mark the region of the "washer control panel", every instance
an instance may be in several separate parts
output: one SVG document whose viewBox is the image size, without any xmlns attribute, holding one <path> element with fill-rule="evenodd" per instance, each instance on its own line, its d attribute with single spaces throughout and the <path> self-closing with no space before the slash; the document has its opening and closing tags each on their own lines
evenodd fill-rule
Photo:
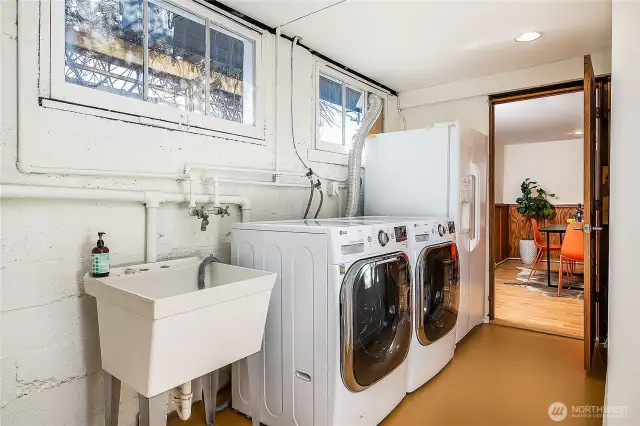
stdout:
<svg viewBox="0 0 640 426">
<path fill-rule="evenodd" d="M 335 248 L 340 250 L 337 252 L 344 256 L 350 255 L 361 254 L 399 251 L 406 250 L 408 246 L 406 225 L 392 224 L 375 224 L 377 225 L 355 226 L 347 227 L 338 229 L 336 240 L 340 246 Z"/>
</svg>

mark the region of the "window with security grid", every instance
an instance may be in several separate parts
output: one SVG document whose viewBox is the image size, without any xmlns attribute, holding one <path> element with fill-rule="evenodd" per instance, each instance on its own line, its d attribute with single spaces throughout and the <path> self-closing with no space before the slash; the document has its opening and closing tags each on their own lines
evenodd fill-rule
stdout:
<svg viewBox="0 0 640 426">
<path fill-rule="evenodd" d="M 52 2 L 51 96 L 56 99 L 164 120 L 260 139 L 264 139 L 263 114 L 260 90 L 261 34 L 227 18 L 194 1 L 134 0 L 66 0 L 62 2 Z"/>
</svg>

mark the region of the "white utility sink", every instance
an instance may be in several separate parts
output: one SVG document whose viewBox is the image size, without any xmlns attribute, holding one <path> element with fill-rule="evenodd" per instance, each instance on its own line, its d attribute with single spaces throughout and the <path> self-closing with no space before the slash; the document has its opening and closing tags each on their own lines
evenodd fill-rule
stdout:
<svg viewBox="0 0 640 426">
<path fill-rule="evenodd" d="M 219 263 L 210 263 L 206 266 L 205 289 L 198 289 L 198 271 L 202 260 L 194 257 L 111 269 L 109 277 L 95 278 L 88 274 L 84 278 L 86 292 L 97 299 L 102 365 L 104 370 L 146 397 L 152 397 L 260 351 L 271 291 L 275 282 L 276 274 Z"/>
</svg>

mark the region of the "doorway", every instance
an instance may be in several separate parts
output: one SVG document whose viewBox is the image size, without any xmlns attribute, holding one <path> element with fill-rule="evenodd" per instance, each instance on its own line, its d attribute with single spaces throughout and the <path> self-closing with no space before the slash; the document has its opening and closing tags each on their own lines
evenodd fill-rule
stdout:
<svg viewBox="0 0 640 426">
<path fill-rule="evenodd" d="M 578 215 L 584 200 L 583 90 L 577 86 L 575 91 L 496 104 L 494 108 L 495 132 L 495 173 L 494 186 L 497 229 L 494 235 L 496 241 L 495 302 L 494 319 L 496 323 L 575 338 L 583 339 L 583 304 L 584 284 L 582 267 L 583 261 L 579 259 L 573 274 L 564 274 L 560 282 L 559 261 L 562 233 L 543 232 L 551 227 L 557 227 L 559 231 Z M 558 291 L 559 281 L 563 288 Z"/>
<path fill-rule="evenodd" d="M 489 177 L 490 241 L 490 255 L 494 265 L 489 272 L 489 290 L 490 320 L 500 324 L 577 338 L 584 339 L 584 368 L 590 370 L 595 355 L 599 360 L 606 359 L 608 246 L 609 100 L 610 80 L 608 76 L 595 79 L 588 55 L 585 59 L 585 80 L 490 97 Z M 569 258 L 571 244 L 578 247 L 575 258 Z M 560 274 L 560 253 L 563 257 L 564 273 Z M 570 223 L 578 211 L 578 222 Z M 558 285 L 562 275 L 562 285 L 559 292 Z"/>
</svg>

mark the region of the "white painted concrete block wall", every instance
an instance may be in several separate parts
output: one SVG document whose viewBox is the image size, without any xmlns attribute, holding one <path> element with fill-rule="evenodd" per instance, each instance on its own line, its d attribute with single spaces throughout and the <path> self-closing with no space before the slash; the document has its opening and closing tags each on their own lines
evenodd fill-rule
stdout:
<svg viewBox="0 0 640 426">
<path fill-rule="evenodd" d="M 54 426 L 99 425 L 103 420 L 103 402 L 95 301 L 83 293 L 82 276 L 88 269 L 91 249 L 95 244 L 97 230 L 107 232 L 106 240 L 115 265 L 144 261 L 144 207 L 140 204 L 18 200 L 2 200 L 2 240 L 0 282 L 2 288 L 1 419 L 4 426 L 33 426 L 39 424 Z M 2 183 L 101 188 L 184 191 L 187 185 L 167 181 L 28 175 L 21 174 L 15 167 L 18 138 L 30 147 L 34 157 L 63 166 L 89 167 L 95 153 L 114 168 L 179 172 L 186 162 L 273 169 L 276 136 L 278 140 L 278 165 L 283 170 L 302 170 L 293 150 L 289 109 L 289 42 L 281 40 L 281 71 L 279 75 L 281 114 L 278 135 L 274 134 L 274 38 L 269 35 L 263 56 L 266 87 L 266 142 L 264 146 L 143 126 L 39 107 L 37 103 L 37 25 L 28 28 L 30 36 L 21 41 L 33 66 L 21 70 L 19 79 L 29 83 L 18 92 L 16 61 L 18 49 L 15 0 L 2 0 L 1 131 L 1 153 Z M 171 258 L 214 253 L 224 261 L 229 259 L 230 224 L 240 220 L 239 210 L 231 208 L 231 217 L 213 218 L 206 232 L 200 231 L 200 221 L 187 215 L 187 205 L 162 205 L 160 211 L 159 258 Z M 300 218 L 308 198 L 308 189 L 222 185 L 222 193 L 248 196 L 252 201 L 252 220 Z M 312 143 L 314 131 L 313 57 L 304 49 L 296 49 L 294 102 L 296 138 L 303 156 Z M 138 410 L 136 394 L 125 387 L 121 399 L 121 425 L 133 425 Z M 28 99 L 28 126 L 18 134 L 16 105 L 19 96 Z M 345 177 L 346 167 L 324 164 L 310 164 L 325 175 Z M 393 131 L 398 124 L 395 99 L 389 98 L 385 127 Z M 337 197 L 326 197 L 321 216 L 326 217 L 338 215 Z M 25 14 L 37 13 L 37 2 L 26 2 L 32 9 L 21 7 Z M 210 192 L 212 188 L 200 186 L 197 192 Z"/>
</svg>

